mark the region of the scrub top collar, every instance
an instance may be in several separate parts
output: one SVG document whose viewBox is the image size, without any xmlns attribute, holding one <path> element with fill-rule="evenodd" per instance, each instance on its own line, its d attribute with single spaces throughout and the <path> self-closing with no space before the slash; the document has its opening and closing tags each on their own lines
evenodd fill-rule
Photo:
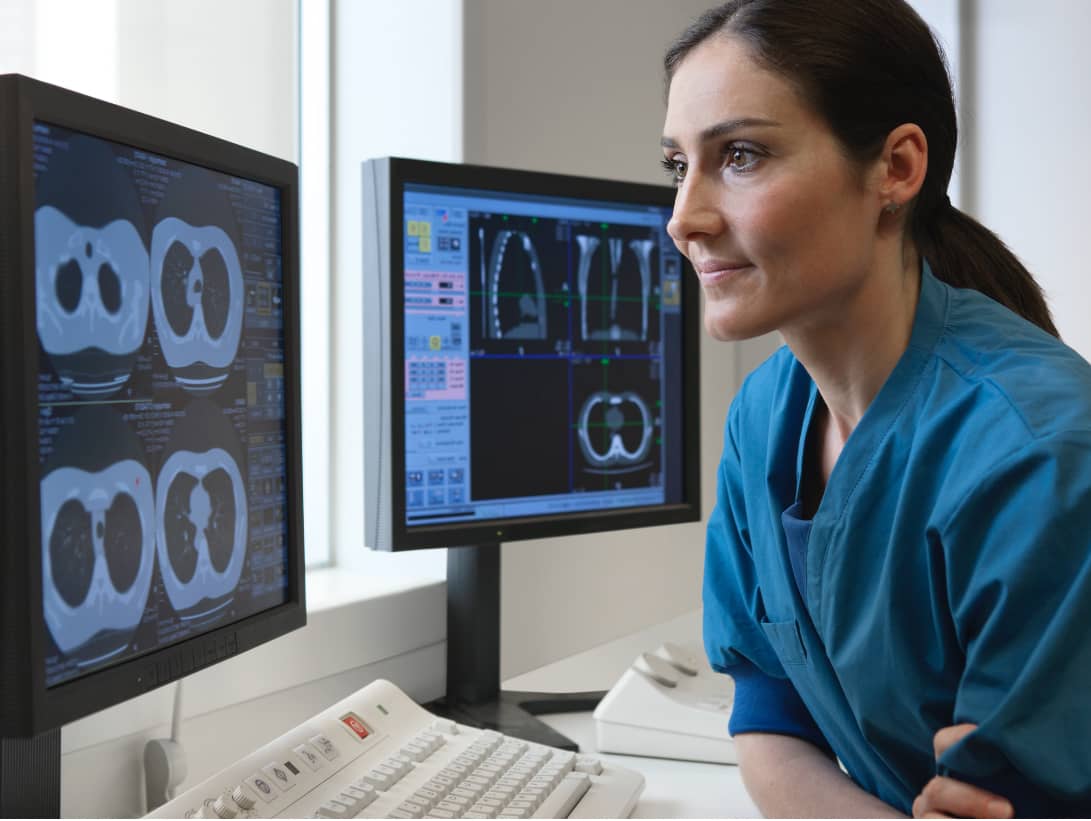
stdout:
<svg viewBox="0 0 1091 821">
<path fill-rule="evenodd" d="M 917 386 L 929 359 L 944 331 L 949 303 L 949 288 L 934 276 L 927 261 L 922 259 L 921 287 L 910 339 L 907 348 L 847 441 L 835 465 L 813 520 L 815 527 L 824 529 L 836 526 L 883 440 L 897 423 L 901 413 Z M 818 398 L 817 387 L 811 379 L 809 398 L 800 436 L 797 460 L 797 493 L 806 440 Z"/>
</svg>

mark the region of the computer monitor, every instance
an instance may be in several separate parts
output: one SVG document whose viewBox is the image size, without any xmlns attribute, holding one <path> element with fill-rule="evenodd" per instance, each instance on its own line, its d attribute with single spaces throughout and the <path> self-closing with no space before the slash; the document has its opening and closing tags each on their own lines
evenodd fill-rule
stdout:
<svg viewBox="0 0 1091 821">
<path fill-rule="evenodd" d="M 491 701 L 498 691 L 499 542 L 699 520 L 698 295 L 696 279 L 666 233 L 675 193 L 668 187 L 514 170 L 385 158 L 363 164 L 365 520 L 367 545 L 382 550 L 469 546 L 449 552 L 448 697 L 463 702 Z"/>
<path fill-rule="evenodd" d="M 0 591 L 2 636 L 0 736 L 29 737 L 105 708 L 247 650 L 305 624 L 300 468 L 297 171 L 292 164 L 170 123 L 20 76 L 0 76 L 0 321 L 3 400 L 0 409 L 0 508 L 4 537 Z"/>
</svg>

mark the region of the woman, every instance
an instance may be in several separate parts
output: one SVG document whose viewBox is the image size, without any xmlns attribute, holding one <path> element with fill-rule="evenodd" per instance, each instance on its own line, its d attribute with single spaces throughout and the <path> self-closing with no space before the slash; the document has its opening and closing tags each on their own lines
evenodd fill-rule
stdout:
<svg viewBox="0 0 1091 821">
<path fill-rule="evenodd" d="M 664 164 L 679 190 L 669 232 L 697 270 L 705 295 L 705 328 L 718 340 L 739 340 L 778 329 L 787 344 L 748 378 L 728 414 L 716 509 L 709 524 L 704 591 L 706 647 L 714 667 L 735 677 L 736 699 L 731 723 L 745 783 L 762 811 L 778 815 L 1088 815 L 1091 811 L 1091 638 L 1091 367 L 1058 340 L 1039 287 L 999 239 L 951 205 L 946 195 L 956 144 L 955 110 L 943 59 L 925 23 L 901 0 L 734 0 L 702 16 L 667 53 L 668 102 L 663 142 Z"/>
</svg>

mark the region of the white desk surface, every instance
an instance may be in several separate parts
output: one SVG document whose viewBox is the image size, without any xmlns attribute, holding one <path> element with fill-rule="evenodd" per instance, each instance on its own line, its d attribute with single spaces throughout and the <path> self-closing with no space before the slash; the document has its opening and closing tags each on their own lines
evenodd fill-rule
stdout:
<svg viewBox="0 0 1091 821">
<path fill-rule="evenodd" d="M 542 720 L 577 743 L 582 752 L 594 753 L 604 760 L 642 773 L 646 780 L 645 789 L 633 813 L 636 818 L 742 818 L 762 817 L 744 789 L 736 766 L 613 754 L 598 753 L 595 744 L 595 729 L 592 713 L 584 712 L 541 716 Z M 549 692 L 566 692 L 609 689 L 641 652 L 656 649 L 663 641 L 690 642 L 700 638 L 700 611 L 696 611 L 510 679 L 504 682 L 504 689 Z"/>
</svg>

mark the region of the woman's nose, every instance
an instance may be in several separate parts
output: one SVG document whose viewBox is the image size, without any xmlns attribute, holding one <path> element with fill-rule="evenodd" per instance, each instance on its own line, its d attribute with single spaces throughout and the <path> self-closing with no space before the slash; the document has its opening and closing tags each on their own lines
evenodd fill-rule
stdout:
<svg viewBox="0 0 1091 821">
<path fill-rule="evenodd" d="M 723 227 L 723 218 L 714 195 L 712 181 L 693 174 L 685 178 L 677 190 L 673 212 L 667 227 L 668 232 L 676 244 L 719 233 Z"/>
</svg>

